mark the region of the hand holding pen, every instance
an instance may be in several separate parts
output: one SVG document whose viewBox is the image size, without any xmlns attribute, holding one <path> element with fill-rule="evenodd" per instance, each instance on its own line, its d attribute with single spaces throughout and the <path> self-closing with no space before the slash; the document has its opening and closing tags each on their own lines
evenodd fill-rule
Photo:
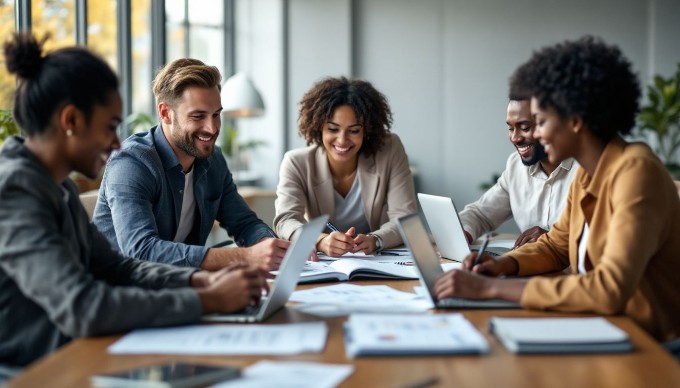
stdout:
<svg viewBox="0 0 680 388">
<path fill-rule="evenodd" d="M 351 227 L 347 232 L 343 233 L 333 224 L 331 222 L 327 222 L 327 226 L 332 232 L 317 243 L 317 249 L 332 257 L 338 257 L 352 250 L 355 244 L 354 241 L 355 228 Z"/>
<path fill-rule="evenodd" d="M 478 252 L 472 267 L 476 266 L 476 265 L 480 264 L 480 261 L 485 252 L 490 240 L 490 234 L 486 234 L 485 239 L 482 244 Z"/>
</svg>

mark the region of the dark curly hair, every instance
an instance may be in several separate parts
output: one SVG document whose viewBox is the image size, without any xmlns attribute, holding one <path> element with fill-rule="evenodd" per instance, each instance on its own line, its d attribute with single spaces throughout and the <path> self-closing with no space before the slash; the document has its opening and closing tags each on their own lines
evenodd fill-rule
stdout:
<svg viewBox="0 0 680 388">
<path fill-rule="evenodd" d="M 345 105 L 351 106 L 364 130 L 364 138 L 360 152 L 368 156 L 374 155 L 383 145 L 390 132 L 390 128 L 392 124 L 392 114 L 385 96 L 374 88 L 370 82 L 355 79 L 327 77 L 319 81 L 305 94 L 300 102 L 299 119 L 299 133 L 306 141 L 308 145 L 313 144 L 322 145 L 322 128 L 331 117 L 335 109 L 340 106 Z"/>
<path fill-rule="evenodd" d="M 18 82 L 15 94 L 13 116 L 26 136 L 42 134 L 46 132 L 53 114 L 66 104 L 72 104 L 82 111 L 89 122 L 96 105 L 104 105 L 108 103 L 112 93 L 118 91 L 118 79 L 106 62 L 85 48 L 77 47 L 63 48 L 43 55 L 43 46 L 48 36 L 40 40 L 27 31 L 12 34 L 11 39 L 5 42 L 3 48 L 8 72 L 17 75 Z"/>
<path fill-rule="evenodd" d="M 531 58 L 517 69 L 510 80 L 510 90 L 521 95 L 529 94 L 537 99 L 540 107 L 554 109 L 562 119 L 575 116 L 581 118 L 595 136 L 605 141 L 611 140 L 617 133 L 628 134 L 632 130 L 639 107 L 640 89 L 639 83 L 630 63 L 617 46 L 605 44 L 601 39 L 590 36 L 586 36 L 574 41 L 568 41 L 534 52 Z"/>
</svg>

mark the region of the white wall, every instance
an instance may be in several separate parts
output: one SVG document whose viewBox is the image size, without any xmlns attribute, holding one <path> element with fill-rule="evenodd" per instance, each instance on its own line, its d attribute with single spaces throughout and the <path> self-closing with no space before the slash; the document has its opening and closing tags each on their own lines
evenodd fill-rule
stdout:
<svg viewBox="0 0 680 388">
<path fill-rule="evenodd" d="M 261 160 L 266 186 L 275 187 L 285 136 L 291 148 L 304 145 L 297 135 L 297 102 L 314 81 L 323 76 L 353 75 L 369 80 L 389 98 L 394 114 L 394 131 L 402 137 L 411 161 L 417 168 L 419 189 L 425 192 L 452 196 L 460 206 L 472 201 L 481 194 L 478 185 L 503 169 L 506 158 L 513 150 L 507 139 L 505 120 L 508 78 L 516 67 L 529 58 L 533 51 L 546 45 L 588 34 L 602 36 L 607 42 L 617 44 L 631 60 L 645 84 L 655 72 L 670 76 L 680 58 L 680 1 L 675 0 L 468 0 L 239 0 L 237 25 L 249 25 L 256 30 L 250 43 L 239 37 L 239 56 L 244 51 L 243 44 L 255 52 L 256 64 L 239 58 L 239 64 L 253 69 L 255 82 L 262 89 L 267 105 L 267 116 L 249 122 L 249 132 L 271 139 L 270 155 Z M 283 90 L 283 46 L 284 28 L 288 35 L 288 88 Z M 242 12 L 249 6 L 259 10 L 246 15 Z M 288 25 L 282 24 L 284 11 L 289 13 Z M 287 122 L 282 121 L 284 109 L 288 116 Z"/>
</svg>

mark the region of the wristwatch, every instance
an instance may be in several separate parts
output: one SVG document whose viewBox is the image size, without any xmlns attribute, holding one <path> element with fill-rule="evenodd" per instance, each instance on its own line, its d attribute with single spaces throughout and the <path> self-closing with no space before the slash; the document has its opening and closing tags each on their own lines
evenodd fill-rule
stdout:
<svg viewBox="0 0 680 388">
<path fill-rule="evenodd" d="M 379 235 L 373 234 L 369 234 L 369 236 L 373 236 L 375 238 L 376 250 L 377 251 L 379 251 L 383 249 L 383 244 L 382 240 Z"/>
</svg>

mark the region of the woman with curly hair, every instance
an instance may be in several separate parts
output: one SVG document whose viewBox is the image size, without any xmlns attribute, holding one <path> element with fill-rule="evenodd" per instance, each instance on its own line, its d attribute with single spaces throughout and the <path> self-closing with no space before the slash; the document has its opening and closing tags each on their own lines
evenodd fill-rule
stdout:
<svg viewBox="0 0 680 388">
<path fill-rule="evenodd" d="M 275 230 L 281 238 L 291 239 L 308 218 L 328 213 L 335 231 L 329 229 L 317 240 L 317 250 L 336 257 L 349 252 L 363 252 L 367 254 L 403 244 L 394 220 L 399 217 L 416 211 L 414 184 L 406 153 L 398 136 L 390 132 L 392 114 L 385 97 L 368 82 L 341 77 L 321 79 L 303 97 L 300 103 L 299 133 L 306 140 L 308 147 L 287 152 L 281 165 L 276 204 Z"/>
<path fill-rule="evenodd" d="M 620 136 L 629 133 L 634 125 L 641 89 L 629 63 L 619 49 L 589 36 L 576 41 L 569 41 L 537 51 L 529 61 L 517 69 L 511 80 L 512 86 L 526 90 L 531 96 L 531 108 L 536 124 L 535 136 L 544 146 L 550 161 L 554 164 L 572 156 L 581 166 L 574 179 L 563 213 L 551 230 L 534 243 L 525 245 L 498 258 L 483 256 L 477 265 L 474 252 L 464 260 L 464 270 L 448 272 L 439 279 L 436 288 L 437 297 L 500 298 L 519 302 L 526 308 L 602 314 L 626 314 L 655 338 L 664 342 L 680 337 L 680 289 L 677 284 L 680 262 L 680 204 L 672 179 L 662 163 L 646 144 L 626 141 Z M 538 276 L 527 279 L 498 278 L 499 274 L 525 276 L 559 272 L 569 267 L 572 273 L 548 277 Z"/>
</svg>

